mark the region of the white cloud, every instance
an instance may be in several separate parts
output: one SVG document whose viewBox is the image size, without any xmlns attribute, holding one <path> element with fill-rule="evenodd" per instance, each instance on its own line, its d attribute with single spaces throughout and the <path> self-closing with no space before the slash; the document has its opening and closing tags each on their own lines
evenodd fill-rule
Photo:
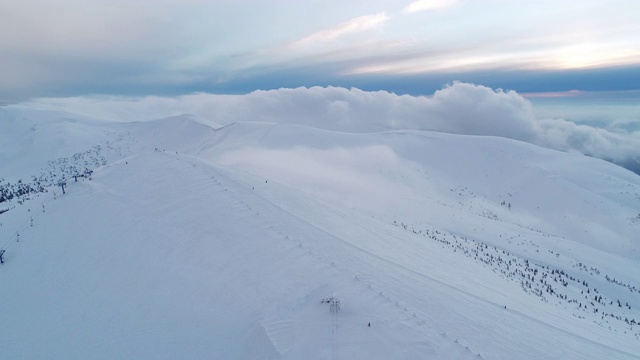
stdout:
<svg viewBox="0 0 640 360">
<path fill-rule="evenodd" d="M 316 32 L 292 43 L 291 46 L 295 47 L 300 46 L 308 46 L 320 43 L 325 43 L 333 41 L 347 35 L 355 34 L 377 28 L 389 20 L 389 17 L 383 13 L 377 13 L 379 14 L 368 15 L 357 17 L 328 29 Z"/>
<path fill-rule="evenodd" d="M 262 176 L 296 188 L 313 189 L 325 199 L 341 203 L 347 207 L 358 206 L 369 208 L 384 209 L 393 204 L 400 205 L 416 195 L 406 186 L 396 181 L 397 176 L 411 177 L 411 173 L 407 171 L 405 160 L 400 159 L 390 147 L 382 145 L 368 145 L 352 147 L 330 147 L 326 149 L 319 149 L 311 147 L 297 146 L 292 149 L 248 148 L 244 147 L 240 149 L 225 151 L 217 160 L 220 164 L 236 166 Z M 371 193 L 376 193 L 377 197 L 372 197 Z M 384 174 L 379 169 L 385 169 Z M 378 190 L 386 189 L 383 193 Z"/>
<path fill-rule="evenodd" d="M 412 2 L 403 9 L 403 13 L 412 13 L 440 9 L 457 5 L 459 0 L 418 0 Z"/>
<path fill-rule="evenodd" d="M 151 97 L 136 99 L 113 97 L 94 98 L 40 99 L 30 105 L 78 112 L 85 115 L 120 121 L 127 120 L 131 121 L 148 120 L 186 113 L 191 113 L 211 123 L 224 125 L 244 121 L 262 121 L 278 123 L 291 123 L 338 131 L 355 132 L 370 132 L 400 129 L 428 130 L 471 135 L 498 136 L 527 142 L 564 151 L 574 151 L 622 164 L 637 163 L 640 159 L 640 132 L 627 132 L 619 129 L 615 132 L 602 128 L 576 124 L 562 119 L 536 119 L 532 104 L 514 91 L 493 90 L 484 86 L 456 82 L 438 91 L 431 97 L 401 96 L 383 91 L 372 92 L 334 87 L 319 87 L 257 91 L 244 95 L 226 95 L 196 94 L 173 98 Z"/>
<path fill-rule="evenodd" d="M 353 2 L 331 0 L 315 1 L 111 0 L 1 0 L 0 10 L 0 101 L 47 95 L 99 93 L 167 93 L 167 89 L 179 89 L 239 92 L 230 84 L 260 82 L 276 68 L 285 76 L 271 78 L 270 86 L 319 83 L 317 73 L 330 73 L 334 77 L 321 82 L 346 84 L 353 80 L 352 74 L 402 74 L 525 69 L 582 69 L 640 64 L 639 8 L 632 0 L 612 0 L 605 5 L 597 0 L 548 2 L 519 1 L 517 6 L 500 1 L 407 0 L 402 2 L 379 0 Z M 430 11 L 445 9 L 434 17 Z M 565 21 L 567 14 L 572 14 L 572 21 Z M 543 83 L 538 90 L 547 90 Z"/>
</svg>

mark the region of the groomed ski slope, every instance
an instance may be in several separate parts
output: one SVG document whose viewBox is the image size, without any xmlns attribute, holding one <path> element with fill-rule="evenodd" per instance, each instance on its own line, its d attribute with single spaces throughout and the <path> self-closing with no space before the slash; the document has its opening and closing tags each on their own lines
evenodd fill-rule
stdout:
<svg viewBox="0 0 640 360">
<path fill-rule="evenodd" d="M 605 279 L 605 274 L 624 284 L 638 286 L 640 225 L 633 221 L 640 204 L 640 178 L 607 162 L 553 151 L 499 138 L 456 136 L 430 132 L 402 131 L 374 134 L 346 134 L 286 124 L 240 123 L 214 129 L 191 117 L 176 117 L 153 122 L 112 124 L 98 130 L 82 118 L 78 123 L 91 129 L 81 141 L 110 142 L 106 165 L 96 168 L 91 179 L 69 180 L 64 196 L 55 187 L 0 214 L 0 233 L 6 261 L 0 268 L 0 349 L 2 359 L 432 359 L 539 359 L 543 358 L 640 359 L 639 328 L 613 318 L 600 318 L 605 311 L 640 320 L 640 294 Z M 545 273 L 556 292 L 581 301 L 581 307 L 552 295 L 537 296 L 498 263 L 481 260 L 492 251 L 512 260 L 511 271 L 526 262 Z M 626 301 L 632 309 L 605 304 L 582 309 L 587 288 L 591 299 L 595 287 L 605 299 Z M 561 270 L 590 284 L 554 285 L 551 269 Z M 340 311 L 332 312 L 323 298 L 340 299 Z M 48 156 L 38 148 L 33 156 Z"/>
</svg>

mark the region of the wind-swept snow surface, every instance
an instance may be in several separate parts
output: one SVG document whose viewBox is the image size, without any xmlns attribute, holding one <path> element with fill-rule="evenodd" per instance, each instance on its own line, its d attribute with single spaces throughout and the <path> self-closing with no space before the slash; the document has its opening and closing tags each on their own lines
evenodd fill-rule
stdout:
<svg viewBox="0 0 640 360">
<path fill-rule="evenodd" d="M 548 150 L 506 139 L 413 131 L 350 134 L 292 125 L 251 122 L 237 123 L 220 128 L 208 126 L 195 117 L 181 116 L 140 123 L 105 123 L 83 118 L 40 117 L 35 109 L 30 117 L 35 123 L 15 123 L 10 129 L 21 138 L 3 137 L 11 149 L 40 134 L 45 138 L 20 151 L 22 158 L 3 157 L 2 170 L 29 175 L 22 182 L 40 181 L 48 192 L 34 192 L 0 202 L 0 244 L 6 251 L 0 270 L 0 357 L 4 359 L 538 359 L 547 358 L 640 359 L 640 248 L 640 177 L 605 161 Z M 62 142 L 37 131 L 46 126 L 57 129 Z M 15 185 L 19 177 L 7 172 L 3 184 Z M 89 169 L 77 182 L 68 174 Z M 65 194 L 58 184 L 66 179 Z"/>
</svg>

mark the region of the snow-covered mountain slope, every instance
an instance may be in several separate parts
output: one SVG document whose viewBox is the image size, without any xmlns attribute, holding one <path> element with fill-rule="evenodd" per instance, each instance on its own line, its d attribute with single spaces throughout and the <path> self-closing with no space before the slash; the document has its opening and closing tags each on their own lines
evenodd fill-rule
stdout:
<svg viewBox="0 0 640 360">
<path fill-rule="evenodd" d="M 370 134 L 339 133 L 292 125 L 248 122 L 219 127 L 207 126 L 191 115 L 137 123 L 115 123 L 22 109 L 20 115 L 33 121 L 15 121 L 17 111 L 5 111 L 2 123 L 6 156 L 2 157 L 0 177 L 13 184 L 17 173 L 56 179 L 45 193 L 23 195 L 0 204 L 0 245 L 6 250 L 0 270 L 0 351 L 2 359 L 179 359 L 539 359 L 543 358 L 640 359 L 640 235 L 640 177 L 628 171 L 597 159 L 552 151 L 500 138 L 464 136 L 418 131 L 399 131 Z M 94 172 L 75 181 L 69 175 L 86 166 Z M 66 178 L 65 195 L 55 184 Z"/>
</svg>

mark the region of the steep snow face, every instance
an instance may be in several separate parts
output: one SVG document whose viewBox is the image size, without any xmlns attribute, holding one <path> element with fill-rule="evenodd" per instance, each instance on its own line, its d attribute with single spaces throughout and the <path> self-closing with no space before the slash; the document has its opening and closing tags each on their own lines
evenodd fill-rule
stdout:
<svg viewBox="0 0 640 360">
<path fill-rule="evenodd" d="M 263 123 L 236 123 L 218 129 L 187 115 L 140 123 L 106 123 L 70 116 L 74 121 L 64 121 L 64 143 L 51 138 L 34 142 L 30 160 L 16 161 L 3 158 L 2 167 L 31 175 L 66 173 L 65 195 L 53 184 L 47 192 L 0 202 L 0 245 L 6 250 L 0 270 L 2 320 L 0 346 L 4 359 L 61 358 L 214 359 L 477 359 L 604 358 L 637 359 L 640 347 L 640 249 L 640 178 L 606 162 L 492 137 L 459 136 L 430 132 L 400 131 L 370 134 L 349 134 L 291 125 Z M 2 124 L 20 137 L 2 139 L 15 148 L 34 136 L 27 121 Z M 39 126 L 60 126 L 59 114 L 50 119 L 22 109 L 26 118 L 37 119 Z M 71 179 L 74 160 L 92 168 L 91 176 Z M 101 144 L 90 156 L 74 156 Z M 49 160 L 58 165 L 40 170 Z"/>
</svg>

